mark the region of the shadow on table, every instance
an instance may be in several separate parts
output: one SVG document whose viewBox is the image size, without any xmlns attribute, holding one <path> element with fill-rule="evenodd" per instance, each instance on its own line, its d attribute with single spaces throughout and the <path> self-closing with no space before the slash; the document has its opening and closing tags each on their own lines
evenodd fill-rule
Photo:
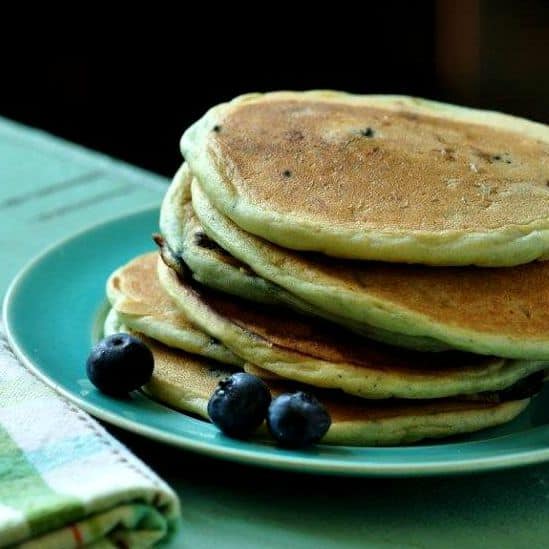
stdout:
<svg viewBox="0 0 549 549">
<path fill-rule="evenodd" d="M 431 477 L 404 479 L 372 479 L 319 476 L 282 472 L 230 463 L 187 452 L 145 439 L 109 426 L 109 430 L 171 484 L 182 496 L 183 522 L 193 526 L 189 530 L 193 535 L 213 529 L 227 541 L 226 547 L 271 546 L 309 547 L 312 540 L 322 540 L 322 547 L 359 546 L 366 542 L 377 547 L 523 547 L 547 547 L 549 532 L 549 466 L 540 466 L 467 476 Z M 192 546 L 192 542 L 201 543 L 199 538 L 185 540 Z M 254 539 L 243 540 L 252 530 Z"/>
</svg>

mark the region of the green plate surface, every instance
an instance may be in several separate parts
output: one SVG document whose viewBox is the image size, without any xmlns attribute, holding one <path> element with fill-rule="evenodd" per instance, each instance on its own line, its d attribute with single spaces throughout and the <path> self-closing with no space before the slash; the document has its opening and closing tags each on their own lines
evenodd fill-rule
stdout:
<svg viewBox="0 0 549 549">
<path fill-rule="evenodd" d="M 157 229 L 158 211 L 146 210 L 90 229 L 58 244 L 30 263 L 14 280 L 6 296 L 4 307 L 4 321 L 9 340 L 18 356 L 47 383 L 96 417 L 142 435 L 184 448 L 221 458 L 257 465 L 304 472 L 369 476 L 407 476 L 469 472 L 518 466 L 549 460 L 549 389 L 540 394 L 525 413 L 508 425 L 450 441 L 394 448 L 361 448 L 320 445 L 308 451 L 284 450 L 266 442 L 246 442 L 225 438 L 210 424 L 174 411 L 137 392 L 127 399 L 117 400 L 101 394 L 90 384 L 85 375 L 85 362 L 92 343 L 92 333 L 105 302 L 104 285 L 107 277 L 115 268 L 137 255 L 153 248 L 150 234 Z"/>
</svg>

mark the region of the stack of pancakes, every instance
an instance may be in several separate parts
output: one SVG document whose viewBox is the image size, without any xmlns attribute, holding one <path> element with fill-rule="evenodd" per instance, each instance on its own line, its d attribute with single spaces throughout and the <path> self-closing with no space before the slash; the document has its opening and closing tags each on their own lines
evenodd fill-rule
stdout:
<svg viewBox="0 0 549 549">
<path fill-rule="evenodd" d="M 389 96 L 356 96 L 331 92 L 250 94 L 215 107 L 183 134 L 182 149 L 186 162 L 177 173 L 162 203 L 158 241 L 162 252 L 138 257 L 112 274 L 106 288 L 112 308 L 106 323 L 106 333 L 126 330 L 142 336 L 155 354 L 155 373 L 146 390 L 156 398 L 176 408 L 206 417 L 206 403 L 220 379 L 241 368 L 266 380 L 274 394 L 302 389 L 314 394 L 327 406 L 333 421 L 325 442 L 362 445 L 398 444 L 468 432 L 507 422 L 517 416 L 539 390 L 549 359 L 549 260 L 549 206 L 549 129 L 544 125 L 496 113 L 472 110 L 412 98 Z"/>
</svg>

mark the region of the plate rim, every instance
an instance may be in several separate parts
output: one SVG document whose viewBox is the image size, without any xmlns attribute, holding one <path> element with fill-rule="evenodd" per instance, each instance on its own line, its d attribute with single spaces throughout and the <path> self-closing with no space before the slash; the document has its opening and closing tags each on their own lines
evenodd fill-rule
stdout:
<svg viewBox="0 0 549 549">
<path fill-rule="evenodd" d="M 6 338 L 12 350 L 24 367 L 53 390 L 94 417 L 123 429 L 160 442 L 212 457 L 255 466 L 312 474 L 342 475 L 368 477 L 402 477 L 471 474 L 525 466 L 549 460 L 549 447 L 515 452 L 511 454 L 470 458 L 452 461 L 439 460 L 426 463 L 416 462 L 404 464 L 369 462 L 346 462 L 344 458 L 325 457 L 322 461 L 308 459 L 302 455 L 293 455 L 290 450 L 279 449 L 280 455 L 257 455 L 257 449 L 231 448 L 221 447 L 215 442 L 193 440 L 184 435 L 172 433 L 125 418 L 90 402 L 59 385 L 54 378 L 42 371 L 40 366 L 26 355 L 11 324 L 10 315 L 17 302 L 18 288 L 26 277 L 31 276 L 38 263 L 75 240 L 115 222 L 122 223 L 129 218 L 158 213 L 158 206 L 148 206 L 120 216 L 113 216 L 87 227 L 51 244 L 28 261 L 17 273 L 10 283 L 3 299 L 2 316 Z M 348 447 L 366 451 L 369 447 Z"/>
</svg>

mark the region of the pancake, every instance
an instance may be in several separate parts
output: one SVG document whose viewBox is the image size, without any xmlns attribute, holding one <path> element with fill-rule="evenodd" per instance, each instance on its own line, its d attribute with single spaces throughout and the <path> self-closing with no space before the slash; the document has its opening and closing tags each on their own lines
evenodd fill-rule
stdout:
<svg viewBox="0 0 549 549">
<path fill-rule="evenodd" d="M 455 352 L 437 353 L 419 353 L 385 345 L 355 335 L 332 324 L 287 311 L 236 299 L 181 280 L 175 272 L 159 260 L 158 271 L 160 282 L 175 304 L 193 324 L 222 343 L 245 361 L 285 378 L 322 388 L 339 389 L 349 394 L 371 399 L 383 399 L 393 397 L 411 399 L 425 399 L 500 390 L 510 386 L 533 373 L 544 369 L 548 362 L 509 360 Z"/>
<path fill-rule="evenodd" d="M 195 179 L 192 184 L 192 201 L 194 210 L 207 234 L 221 246 L 250 267 L 258 275 L 282 287 L 320 310 L 389 332 L 434 339 L 454 348 L 474 353 L 530 360 L 549 360 L 549 261 L 532 263 L 511 268 L 443 267 L 338 260 L 317 254 L 304 254 L 281 248 L 244 231 L 214 208 Z"/>
<path fill-rule="evenodd" d="M 153 252 L 138 257 L 116 270 L 108 279 L 106 289 L 108 299 L 119 321 L 130 329 L 137 331 L 170 346 L 232 365 L 241 366 L 243 361 L 223 345 L 203 332 L 195 328 L 174 305 L 159 283 L 157 275 L 157 253 Z"/>
<path fill-rule="evenodd" d="M 397 334 L 343 317 L 314 306 L 277 285 L 258 276 L 246 265 L 232 256 L 206 235 L 192 208 L 190 185 L 193 177 L 185 163 L 178 171 L 163 200 L 160 217 L 160 228 L 162 232 L 162 238 L 156 237 L 157 243 L 161 246 L 163 255 L 167 263 L 178 272 L 182 272 L 189 268 L 195 280 L 211 288 L 246 299 L 262 303 L 284 305 L 306 314 L 321 317 L 344 326 L 357 333 L 384 342 L 418 350 L 437 351 L 448 349 L 449 345 L 428 337 L 412 336 Z"/>
<path fill-rule="evenodd" d="M 279 290 L 273 284 L 255 275 L 249 268 L 226 252 L 208 237 L 204 232 L 192 209 L 190 185 L 192 176 L 187 164 L 183 164 L 177 172 L 163 199 L 160 215 L 160 227 L 163 237 L 167 239 L 171 252 L 184 261 L 185 265 L 190 269 L 195 280 L 220 291 L 262 303 L 280 303 Z"/>
<path fill-rule="evenodd" d="M 343 258 L 438 265 L 511 266 L 549 257 L 549 128 L 545 125 L 498 113 L 471 109 L 403 96 L 360 96 L 334 92 L 312 91 L 245 95 L 211 109 L 182 135 L 181 149 L 192 170 L 214 206 L 244 230 L 288 249 L 316 251 Z"/>
<path fill-rule="evenodd" d="M 267 381 L 273 395 L 303 389 L 316 395 L 327 408 L 332 418 L 332 424 L 322 442 L 330 444 L 359 445 L 391 445 L 411 443 L 426 438 L 442 437 L 471 432 L 508 422 L 524 410 L 529 402 L 528 398 L 503 402 L 464 401 L 447 399 L 434 401 L 382 401 L 371 402 L 319 392 L 311 388 L 281 382 Z M 137 334 L 153 352 L 155 363 L 152 379 L 144 388 L 147 393 L 157 400 L 184 412 L 190 412 L 208 420 L 207 403 L 220 380 L 234 372 L 234 368 L 182 351 L 176 351 L 138 333 Z M 266 432 L 264 426 L 260 431 Z"/>
<path fill-rule="evenodd" d="M 116 333 L 125 332 L 129 332 L 130 330 L 120 319 L 114 309 L 110 308 L 105 318 L 103 329 L 103 336 L 108 336 Z"/>
</svg>

